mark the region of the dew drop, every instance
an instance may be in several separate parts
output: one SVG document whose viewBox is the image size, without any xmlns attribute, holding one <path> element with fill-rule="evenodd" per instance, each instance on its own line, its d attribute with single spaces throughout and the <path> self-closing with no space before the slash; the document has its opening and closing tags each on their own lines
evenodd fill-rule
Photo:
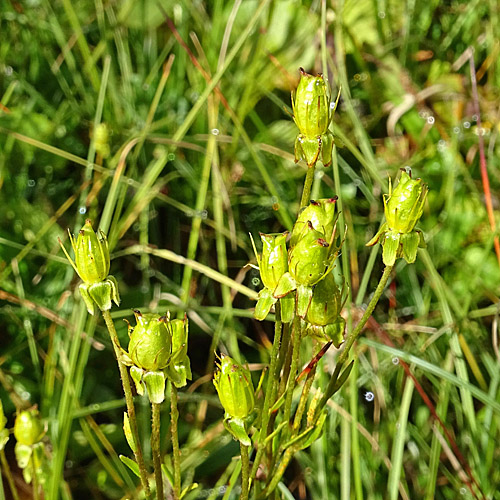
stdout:
<svg viewBox="0 0 500 500">
<path fill-rule="evenodd" d="M 330 105 L 330 109 L 333 110 L 336 108 L 336 102 L 331 102 Z"/>
<path fill-rule="evenodd" d="M 29 187 L 34 187 L 36 183 L 37 182 L 33 179 L 28 180 L 28 183 L 27 183 Z"/>
<path fill-rule="evenodd" d="M 218 136 L 220 132 L 219 129 L 215 128 L 214 127 L 211 131 L 212 135 L 217 136 Z"/>
<path fill-rule="evenodd" d="M 379 11 L 378 14 L 379 18 L 384 19 L 386 15 L 385 12 L 381 11 Z"/>
<path fill-rule="evenodd" d="M 455 127 L 454 126 L 453 131 L 455 134 L 459 134 L 460 133 L 460 129 L 459 127 Z"/>
<path fill-rule="evenodd" d="M 463 124 L 464 128 L 469 129 L 471 126 L 470 122 L 466 121 Z"/>
<path fill-rule="evenodd" d="M 86 211 L 86 207 L 82 207 L 84 206 L 80 207 L 78 211 L 79 211 L 79 213 L 83 215 L 84 214 L 85 214 L 87 210 Z"/>
<path fill-rule="evenodd" d="M 465 495 L 467 492 L 466 488 L 465 487 L 461 487 L 459 491 L 461 495 Z"/>
<path fill-rule="evenodd" d="M 253 286 L 256 287 L 260 285 L 261 281 L 258 277 L 253 277 L 251 281 Z"/>
<path fill-rule="evenodd" d="M 366 401 L 371 402 L 374 400 L 374 393 L 370 391 L 366 391 L 364 396 Z"/>
<path fill-rule="evenodd" d="M 427 123 L 431 125 L 435 123 L 435 118 L 433 116 L 429 116 L 427 119 Z"/>
<path fill-rule="evenodd" d="M 6 66 L 4 72 L 6 76 L 11 76 L 13 74 L 13 70 L 12 66 Z"/>
<path fill-rule="evenodd" d="M 392 358 L 392 362 L 394 365 L 398 365 L 399 363 L 399 359 L 398 357 L 394 357 Z"/>
</svg>

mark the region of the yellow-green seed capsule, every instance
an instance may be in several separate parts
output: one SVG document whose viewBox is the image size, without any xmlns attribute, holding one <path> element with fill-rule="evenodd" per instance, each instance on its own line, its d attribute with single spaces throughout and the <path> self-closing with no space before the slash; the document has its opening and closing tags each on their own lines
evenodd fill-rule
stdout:
<svg viewBox="0 0 500 500">
<path fill-rule="evenodd" d="M 295 280 L 297 284 L 311 286 L 317 283 L 322 277 L 326 271 L 330 263 L 329 257 L 330 253 L 330 244 L 324 239 L 323 234 L 315 230 L 309 221 L 304 229 L 300 238 L 290 253 L 290 261 L 289 266 L 290 270 L 290 274 Z"/>
<path fill-rule="evenodd" d="M 294 120 L 302 135 L 309 139 L 325 134 L 327 132 L 331 117 L 330 102 L 330 95 L 328 87 L 322 75 L 314 76 L 307 73 L 300 67 L 301 78 L 296 91 L 295 96 L 292 96 L 292 104 Z"/>
<path fill-rule="evenodd" d="M 183 320 L 179 319 L 170 320 L 167 325 L 170 329 L 172 340 L 172 357 L 167 368 L 167 374 L 169 379 L 179 388 L 185 386 L 188 380 L 191 380 L 192 376 L 190 364 L 190 360 L 187 354 L 188 348 L 188 320 L 186 316 Z"/>
<path fill-rule="evenodd" d="M 294 246 L 300 238 L 306 225 L 310 222 L 313 228 L 317 231 L 323 234 L 323 238 L 331 244 L 332 237 L 337 219 L 337 214 L 335 213 L 336 203 L 338 198 L 336 196 L 331 198 L 316 200 L 311 200 L 310 204 L 300 213 L 294 226 L 290 242 L 290 247 Z"/>
<path fill-rule="evenodd" d="M 281 276 L 288 270 L 288 259 L 286 245 L 286 237 L 288 232 L 283 233 L 271 234 L 259 233 L 263 244 L 262 253 L 259 260 L 259 268 L 262 281 L 265 287 L 272 291 L 275 289 Z"/>
<path fill-rule="evenodd" d="M 243 419 L 249 415 L 254 409 L 254 390 L 249 370 L 241 366 L 228 356 L 222 355 L 218 368 L 215 373 L 213 381 L 221 403 L 228 417 L 236 419 Z"/>
<path fill-rule="evenodd" d="M 330 273 L 314 287 L 312 298 L 306 317 L 306 320 L 313 325 L 322 326 L 332 323 L 336 320 L 340 313 L 342 302 L 341 293 L 333 275 Z"/>
<path fill-rule="evenodd" d="M 22 411 L 16 416 L 14 427 L 14 436 L 19 444 L 27 446 L 31 446 L 37 443 L 42 439 L 44 432 L 44 427 L 37 409 L 31 409 L 29 410 Z"/>
<path fill-rule="evenodd" d="M 422 214 L 424 205 L 428 191 L 427 187 L 420 178 L 416 179 L 412 179 L 410 174 L 404 170 L 396 187 L 386 196 L 384 196 L 385 214 L 389 229 L 395 232 L 402 234 L 410 233 L 414 229 Z"/>
<path fill-rule="evenodd" d="M 109 129 L 105 123 L 101 123 L 94 129 L 94 140 L 96 152 L 104 158 L 108 157 L 110 153 L 109 138 Z"/>
<path fill-rule="evenodd" d="M 149 371 L 157 371 L 165 369 L 169 362 L 172 351 L 172 342 L 171 333 L 167 326 L 168 319 L 164 316 L 156 314 L 142 314 L 138 311 L 134 311 L 137 323 L 132 332 L 130 338 L 128 353 L 134 365 L 142 369 Z"/>
</svg>

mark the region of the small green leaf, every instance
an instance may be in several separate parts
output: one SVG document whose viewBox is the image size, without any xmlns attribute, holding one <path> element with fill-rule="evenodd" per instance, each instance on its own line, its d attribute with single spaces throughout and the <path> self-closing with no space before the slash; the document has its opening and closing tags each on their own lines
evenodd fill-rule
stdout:
<svg viewBox="0 0 500 500">
<path fill-rule="evenodd" d="M 288 294 L 288 295 L 279 299 L 281 304 L 281 318 L 284 323 L 290 323 L 293 319 L 295 307 L 295 294 Z"/>
<path fill-rule="evenodd" d="M 119 455 L 120 460 L 138 477 L 140 477 L 139 468 L 136 462 L 128 457 L 123 455 Z"/>
<path fill-rule="evenodd" d="M 144 394 L 144 388 L 142 382 L 142 378 L 144 371 L 140 368 L 139 368 L 134 365 L 133 364 L 130 368 L 130 374 L 135 384 L 137 392 L 140 396 Z"/>
<path fill-rule="evenodd" d="M 275 290 L 273 294 L 275 298 L 282 298 L 288 294 L 292 291 L 296 289 L 296 282 L 288 272 L 282 275 Z"/>
<path fill-rule="evenodd" d="M 228 431 L 232 434 L 234 438 L 246 446 L 251 446 L 251 441 L 245 429 L 245 425 L 243 420 L 235 418 L 230 418 L 225 421 L 226 427 Z"/>
</svg>

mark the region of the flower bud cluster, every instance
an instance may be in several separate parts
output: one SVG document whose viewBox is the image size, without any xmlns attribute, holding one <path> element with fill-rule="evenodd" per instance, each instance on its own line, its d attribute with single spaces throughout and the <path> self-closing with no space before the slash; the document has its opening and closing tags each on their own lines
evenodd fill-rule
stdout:
<svg viewBox="0 0 500 500">
<path fill-rule="evenodd" d="M 295 308 L 298 315 L 310 325 L 308 331 L 316 337 L 325 340 L 333 340 L 337 346 L 341 342 L 344 329 L 344 322 L 340 315 L 342 304 L 342 293 L 330 273 L 340 248 L 337 243 L 336 224 L 338 216 L 335 209 L 337 197 L 312 201 L 299 215 L 291 234 L 288 252 L 286 244 L 287 233 L 266 235 L 260 234 L 263 245 L 262 255 L 256 255 L 264 287 L 260 292 L 254 315 L 258 320 L 263 320 L 277 300 L 282 300 L 282 319 L 286 322 L 291 320 Z"/>
<path fill-rule="evenodd" d="M 45 476 L 39 473 L 45 465 L 44 460 L 44 446 L 42 440 L 45 434 L 45 428 L 42 422 L 39 412 L 36 407 L 22 411 L 17 414 L 14 425 L 14 435 L 17 441 L 15 447 L 15 454 L 17 463 L 19 467 L 23 472 L 24 479 L 27 483 L 31 482 L 33 470 L 30 464 L 31 462 L 37 470 L 37 474 L 41 480 Z"/>
<path fill-rule="evenodd" d="M 59 242 L 68 260 L 83 282 L 78 288 L 90 314 L 94 315 L 97 310 L 106 311 L 112 308 L 112 300 L 119 306 L 120 299 L 116 280 L 113 276 L 109 275 L 110 259 L 107 239 L 103 232 L 96 233 L 93 229 L 91 221 L 87 219 L 85 224 L 79 232 L 77 238 L 69 233 L 70 241 L 76 257 L 73 261 L 60 240 Z"/>
<path fill-rule="evenodd" d="M 129 341 L 128 352 L 122 351 L 121 362 L 130 366 L 130 373 L 134 381 L 139 394 L 144 394 L 144 386 L 147 390 L 150 401 L 158 404 L 164 401 L 166 380 L 170 379 L 176 387 L 183 387 L 192 376 L 189 359 L 187 355 L 188 325 L 188 319 L 170 319 L 169 314 L 162 316 L 155 314 L 143 314 L 138 310 L 134 311 L 137 325 L 133 327 L 129 326 Z"/>
<path fill-rule="evenodd" d="M 251 442 L 248 436 L 248 427 L 250 423 L 251 415 L 254 409 L 254 389 L 250 372 L 247 368 L 243 367 L 230 357 L 225 355 L 221 355 L 214 377 L 213 382 L 218 394 L 221 403 L 225 411 L 225 415 L 224 424 L 229 432 L 238 440 L 246 446 L 250 446 Z"/>
<path fill-rule="evenodd" d="M 332 133 L 328 130 L 333 114 L 329 89 L 322 75 L 314 76 L 307 73 L 300 67 L 301 78 L 295 93 L 292 93 L 292 100 L 293 118 L 299 130 L 295 143 L 295 163 L 304 158 L 309 167 L 314 167 L 320 156 L 324 166 L 330 166 L 332 159 L 332 151 L 334 140 Z"/>
<path fill-rule="evenodd" d="M 386 266 L 393 266 L 397 258 L 403 257 L 407 263 L 415 262 L 418 247 L 426 247 L 422 232 L 415 228 L 422 214 L 428 191 L 427 185 L 423 183 L 421 178 L 412 179 L 410 169 L 401 169 L 402 173 L 399 182 L 393 191 L 391 183 L 389 185 L 389 194 L 384 195 L 384 209 L 386 220 L 377 233 L 366 245 L 371 247 L 380 240 L 383 247 L 383 261 Z"/>
</svg>

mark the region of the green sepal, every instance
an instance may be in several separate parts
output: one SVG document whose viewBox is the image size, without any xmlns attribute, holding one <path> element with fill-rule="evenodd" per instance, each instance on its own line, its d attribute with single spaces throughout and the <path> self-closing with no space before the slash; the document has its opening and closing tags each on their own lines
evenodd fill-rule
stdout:
<svg viewBox="0 0 500 500">
<path fill-rule="evenodd" d="M 266 318 L 270 311 L 272 307 L 276 302 L 277 299 L 273 297 L 272 292 L 267 288 L 263 288 L 258 295 L 258 300 L 254 312 L 254 318 L 260 321 L 262 321 Z"/>
<path fill-rule="evenodd" d="M 366 246 L 371 246 L 375 245 L 388 229 L 388 227 L 387 222 L 384 222 L 378 231 L 373 238 L 369 239 L 371 240 L 364 245 Z"/>
<path fill-rule="evenodd" d="M 123 422 L 123 426 L 124 434 L 126 438 L 128 444 L 132 451 L 135 453 L 137 452 L 137 448 L 134 437 L 132 433 L 130 425 L 130 421 L 127 413 L 125 411 L 124 413 Z"/>
<path fill-rule="evenodd" d="M 307 137 L 302 134 L 299 134 L 296 139 L 295 144 L 295 162 L 297 162 L 301 159 L 305 160 L 309 168 L 314 167 L 317 162 L 322 146 L 322 141 L 321 136 L 318 136 L 310 138 Z"/>
<path fill-rule="evenodd" d="M 183 489 L 180 496 L 180 500 L 182 500 L 186 495 L 200 486 L 198 483 L 192 483 L 184 488 L 184 491 Z"/>
<path fill-rule="evenodd" d="M 242 419 L 234 418 L 228 418 L 227 419 L 228 415 L 224 421 L 224 424 L 227 430 L 231 433 L 234 438 L 245 446 L 251 446 L 251 441 L 249 437 L 245 428 L 245 424 Z"/>
<path fill-rule="evenodd" d="M 94 301 L 90 296 L 88 292 L 88 289 L 89 285 L 85 283 L 81 283 L 79 287 L 80 293 L 83 300 L 87 308 L 89 314 L 91 315 L 95 315 L 97 311 L 97 309 L 96 305 Z"/>
<path fill-rule="evenodd" d="M 282 298 L 291 292 L 296 289 L 297 285 L 295 279 L 291 276 L 289 272 L 282 275 L 275 290 L 273 294 L 275 298 Z"/>
<path fill-rule="evenodd" d="M 163 371 L 146 371 L 143 376 L 143 380 L 148 392 L 149 399 L 151 403 L 160 404 L 165 400 L 165 392 L 166 376 Z"/>
<path fill-rule="evenodd" d="M 386 266 L 393 266 L 398 256 L 399 249 L 400 245 L 400 234 L 389 231 L 385 233 L 384 239 L 382 243 L 383 247 L 383 261 Z"/>
<path fill-rule="evenodd" d="M 102 311 L 106 311 L 111 309 L 113 300 L 118 306 L 120 301 L 117 283 L 115 278 L 112 276 L 108 276 L 104 281 L 88 285 L 87 292 L 94 301 L 99 309 Z"/>
<path fill-rule="evenodd" d="M 282 322 L 286 323 L 290 323 L 293 319 L 295 307 L 295 298 L 294 294 L 289 294 L 280 299 L 281 309 L 281 318 Z"/>
<path fill-rule="evenodd" d="M 424 236 L 422 231 L 418 229 L 414 230 L 418 233 L 419 237 L 419 247 L 422 248 L 427 248 L 427 247 Z"/>
<path fill-rule="evenodd" d="M 137 392 L 140 396 L 144 394 L 144 387 L 142 383 L 142 379 L 144 371 L 140 368 L 134 365 L 133 364 L 130 368 L 130 374 L 135 384 Z"/>
<path fill-rule="evenodd" d="M 32 453 L 32 446 L 24 445 L 18 442 L 17 442 L 15 446 L 15 453 L 17 464 L 20 469 L 24 469 L 28 466 Z"/>
<path fill-rule="evenodd" d="M 401 235 L 401 239 L 402 251 L 403 257 L 408 264 L 411 264 L 415 262 L 420 239 L 419 235 L 415 230 L 413 232 Z"/>
<path fill-rule="evenodd" d="M 313 294 L 313 287 L 304 285 L 297 285 L 297 314 L 303 319 L 305 318 L 311 302 Z"/>
<path fill-rule="evenodd" d="M 320 137 L 322 142 L 321 147 L 321 152 L 322 160 L 324 167 L 329 167 L 332 162 L 332 153 L 334 141 L 334 137 L 330 131 L 328 131 Z"/>
<path fill-rule="evenodd" d="M 128 457 L 123 455 L 119 455 L 120 460 L 138 477 L 141 478 L 140 474 L 138 464 L 133 460 Z"/>
<path fill-rule="evenodd" d="M 327 338 L 332 341 L 336 348 L 337 348 L 343 343 L 344 339 L 344 335 L 345 327 L 346 323 L 343 317 L 339 316 L 334 323 L 329 324 L 324 327 Z"/>
</svg>

